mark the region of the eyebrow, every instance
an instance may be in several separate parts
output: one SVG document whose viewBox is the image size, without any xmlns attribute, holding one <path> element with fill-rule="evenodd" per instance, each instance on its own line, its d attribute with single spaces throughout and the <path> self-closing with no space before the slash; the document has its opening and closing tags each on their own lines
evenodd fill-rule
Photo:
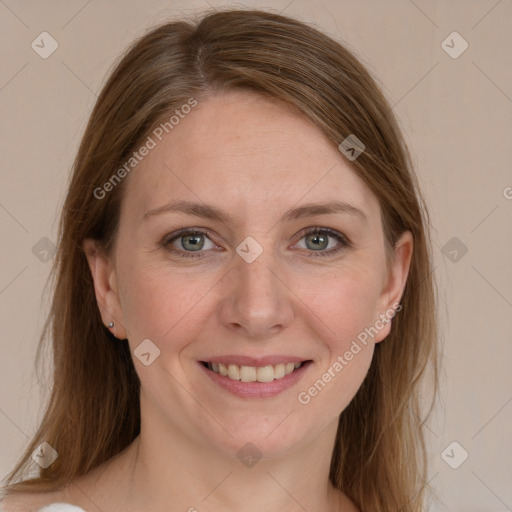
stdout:
<svg viewBox="0 0 512 512">
<path fill-rule="evenodd" d="M 368 219 L 365 213 L 356 207 L 346 202 L 338 201 L 333 201 L 322 204 L 309 203 L 289 210 L 282 215 L 278 222 L 282 222 L 321 215 L 343 213 L 358 217 L 365 223 L 368 223 Z M 231 218 L 227 213 L 216 207 L 211 205 L 182 200 L 172 201 L 158 208 L 149 211 L 144 214 L 142 219 L 146 220 L 151 217 L 157 215 L 170 212 L 180 212 L 196 216 L 219 221 L 226 224 L 230 222 Z"/>
</svg>

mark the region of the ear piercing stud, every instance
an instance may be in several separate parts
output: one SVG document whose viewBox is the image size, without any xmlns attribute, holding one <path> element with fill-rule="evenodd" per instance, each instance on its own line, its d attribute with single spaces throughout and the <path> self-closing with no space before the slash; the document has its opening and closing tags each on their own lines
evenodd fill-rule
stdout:
<svg viewBox="0 0 512 512">
<path fill-rule="evenodd" d="M 110 323 L 109 321 L 108 327 L 109 329 L 113 329 L 114 325 L 115 325 L 113 321 L 111 321 Z M 115 338 L 120 339 L 116 336 L 115 331 L 112 333 Z"/>
</svg>

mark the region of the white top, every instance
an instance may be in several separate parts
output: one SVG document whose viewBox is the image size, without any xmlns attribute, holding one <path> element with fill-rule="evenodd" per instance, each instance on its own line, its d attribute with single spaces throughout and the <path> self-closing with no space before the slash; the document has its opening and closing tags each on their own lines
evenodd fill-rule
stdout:
<svg viewBox="0 0 512 512">
<path fill-rule="evenodd" d="M 36 512 L 87 512 L 80 507 L 75 506 L 67 503 L 54 503 L 45 506 L 41 508 Z"/>
</svg>

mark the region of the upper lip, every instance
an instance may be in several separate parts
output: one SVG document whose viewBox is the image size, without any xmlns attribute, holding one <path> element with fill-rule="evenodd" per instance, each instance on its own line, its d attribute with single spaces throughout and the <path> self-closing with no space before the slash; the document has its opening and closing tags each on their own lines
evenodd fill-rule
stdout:
<svg viewBox="0 0 512 512">
<path fill-rule="evenodd" d="M 277 355 L 262 357 L 256 357 L 237 355 L 226 355 L 208 358 L 201 361 L 212 363 L 221 363 L 226 365 L 233 364 L 240 366 L 245 366 L 258 367 L 283 363 L 288 363 L 292 362 L 294 363 L 307 361 L 308 359 L 295 356 L 285 355 Z"/>
</svg>

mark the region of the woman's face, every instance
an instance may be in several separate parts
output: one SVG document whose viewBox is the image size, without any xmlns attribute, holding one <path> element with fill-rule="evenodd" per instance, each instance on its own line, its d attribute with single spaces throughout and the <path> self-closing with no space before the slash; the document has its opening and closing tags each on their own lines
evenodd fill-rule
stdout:
<svg viewBox="0 0 512 512">
<path fill-rule="evenodd" d="M 228 93 L 200 103 L 154 146 L 129 176 L 121 210 L 119 233 L 112 262 L 98 261 L 95 287 L 104 322 L 116 321 L 116 336 L 127 337 L 141 384 L 142 423 L 178 433 L 201 444 L 208 444 L 231 456 L 249 441 L 265 455 L 279 454 L 306 445 L 333 423 L 353 398 L 369 368 L 375 344 L 385 338 L 391 326 L 379 320 L 392 317 L 392 308 L 401 298 L 413 246 L 408 232 L 403 238 L 392 273 L 387 274 L 380 210 L 376 197 L 315 126 L 303 118 L 250 92 Z M 230 373 L 225 377 L 202 364 L 213 363 L 212 368 L 223 373 L 222 362 Z M 309 361 L 283 377 L 294 363 Z"/>
</svg>

